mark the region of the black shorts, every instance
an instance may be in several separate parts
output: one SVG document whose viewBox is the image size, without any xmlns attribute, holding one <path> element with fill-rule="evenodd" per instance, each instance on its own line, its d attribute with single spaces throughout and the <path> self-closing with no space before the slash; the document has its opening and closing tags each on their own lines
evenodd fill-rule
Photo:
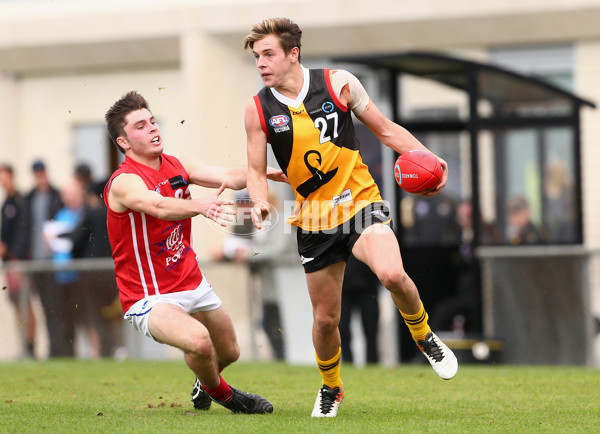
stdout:
<svg viewBox="0 0 600 434">
<path fill-rule="evenodd" d="M 346 261 L 350 254 L 355 243 L 366 228 L 374 224 L 385 224 L 390 225 L 389 209 L 382 201 L 368 205 L 357 212 L 353 218 L 334 228 L 327 230 L 310 232 L 297 227 L 297 240 L 298 250 L 306 273 L 314 272 L 336 263 Z"/>
</svg>

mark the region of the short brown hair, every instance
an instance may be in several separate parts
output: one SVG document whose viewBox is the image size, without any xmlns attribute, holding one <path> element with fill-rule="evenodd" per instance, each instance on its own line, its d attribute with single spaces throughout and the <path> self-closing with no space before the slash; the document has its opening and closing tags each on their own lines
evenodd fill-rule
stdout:
<svg viewBox="0 0 600 434">
<path fill-rule="evenodd" d="M 137 110 L 146 109 L 150 110 L 148 104 L 144 97 L 140 95 L 137 91 L 130 91 L 112 105 L 105 115 L 105 120 L 107 125 L 108 133 L 111 138 L 115 143 L 120 151 L 124 154 L 125 150 L 117 144 L 117 138 L 121 136 L 127 136 L 124 130 L 125 122 L 125 117 L 130 113 Z"/>
<path fill-rule="evenodd" d="M 254 25 L 251 30 L 251 33 L 244 38 L 244 49 L 252 49 L 255 42 L 260 40 L 269 35 L 274 35 L 278 37 L 281 46 L 287 55 L 294 47 L 298 47 L 299 52 L 298 61 L 301 60 L 300 54 L 302 31 L 297 24 L 287 18 L 270 18 Z"/>
<path fill-rule="evenodd" d="M 506 207 L 509 213 L 521 211 L 525 210 L 529 210 L 529 205 L 527 201 L 524 197 L 518 196 L 516 197 L 512 197 L 507 200 L 507 202 Z"/>
<path fill-rule="evenodd" d="M 11 175 L 11 176 L 14 175 L 14 170 L 11 164 L 7 163 L 1 163 L 0 166 L 0 171 L 5 171 Z"/>
</svg>

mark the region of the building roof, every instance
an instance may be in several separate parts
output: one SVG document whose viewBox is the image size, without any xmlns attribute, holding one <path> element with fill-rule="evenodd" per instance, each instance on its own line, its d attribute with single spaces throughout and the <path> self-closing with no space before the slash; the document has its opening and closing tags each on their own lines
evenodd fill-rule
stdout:
<svg viewBox="0 0 600 434">
<path fill-rule="evenodd" d="M 552 106 L 571 105 L 596 107 L 595 103 L 579 97 L 568 91 L 536 77 L 528 76 L 495 65 L 476 62 L 433 52 L 425 52 L 411 51 L 402 53 L 368 56 L 337 58 L 338 61 L 362 64 L 375 68 L 388 70 L 397 73 L 406 73 L 430 79 L 471 93 L 475 92 L 478 96 L 491 102 L 494 106 L 506 108 L 511 107 Z M 476 89 L 472 88 L 474 79 L 477 84 Z"/>
</svg>

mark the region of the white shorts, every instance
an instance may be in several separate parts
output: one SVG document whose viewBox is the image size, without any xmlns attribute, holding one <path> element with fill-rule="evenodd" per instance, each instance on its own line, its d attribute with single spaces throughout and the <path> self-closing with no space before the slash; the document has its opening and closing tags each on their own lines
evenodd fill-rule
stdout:
<svg viewBox="0 0 600 434">
<path fill-rule="evenodd" d="M 213 289 L 204 277 L 201 284 L 194 290 L 148 296 L 138 301 L 125 313 L 124 318 L 127 322 L 131 323 L 135 329 L 141 332 L 146 336 L 154 339 L 149 330 L 148 325 L 148 321 L 150 312 L 155 305 L 159 303 L 168 303 L 179 307 L 189 314 L 201 311 L 210 311 L 218 308 L 223 304 Z"/>
</svg>

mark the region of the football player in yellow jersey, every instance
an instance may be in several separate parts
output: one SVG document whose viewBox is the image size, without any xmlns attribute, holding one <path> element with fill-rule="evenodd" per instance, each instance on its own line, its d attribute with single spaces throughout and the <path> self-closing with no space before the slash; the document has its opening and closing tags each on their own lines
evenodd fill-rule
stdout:
<svg viewBox="0 0 600 434">
<path fill-rule="evenodd" d="M 313 308 L 313 340 L 318 365 L 323 381 L 312 413 L 312 417 L 335 417 L 345 393 L 340 375 L 340 338 L 338 328 L 340 318 L 342 285 L 346 260 L 350 253 L 369 266 L 389 291 L 418 347 L 441 378 L 450 379 L 457 373 L 458 365 L 455 355 L 431 330 L 417 288 L 403 268 L 399 245 L 391 227 L 387 209 L 381 198 L 377 187 L 360 157 L 358 144 L 351 122 L 350 111 L 373 132 L 381 142 L 400 154 L 411 150 L 426 149 L 412 134 L 383 115 L 369 98 L 359 81 L 347 71 L 309 70 L 300 64 L 301 29 L 288 18 L 265 19 L 255 25 L 244 41 L 245 49 L 251 50 L 265 87 L 248 103 L 245 113 L 245 125 L 247 137 L 248 169 L 247 187 L 254 204 L 252 219 L 258 229 L 269 211 L 265 205 L 268 195 L 266 171 L 267 163 L 267 142 L 271 145 L 280 166 L 287 176 L 296 196 L 296 212 L 289 222 L 297 227 L 298 248 L 306 274 L 307 285 Z M 440 158 L 444 177 L 436 189 L 424 194 L 430 196 L 440 193 L 447 180 L 447 163 Z"/>
</svg>

